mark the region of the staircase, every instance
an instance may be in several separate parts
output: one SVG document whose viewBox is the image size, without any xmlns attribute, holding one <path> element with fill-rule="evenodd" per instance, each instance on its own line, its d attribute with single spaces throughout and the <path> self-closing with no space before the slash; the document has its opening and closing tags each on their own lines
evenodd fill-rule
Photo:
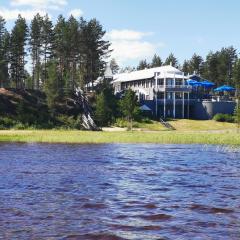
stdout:
<svg viewBox="0 0 240 240">
<path fill-rule="evenodd" d="M 160 123 L 165 127 L 170 130 L 176 130 L 171 124 L 165 121 L 161 118 L 160 119 Z"/>
<path fill-rule="evenodd" d="M 79 88 L 81 87 L 77 87 L 75 90 L 75 97 L 76 95 L 75 103 L 81 105 L 83 109 L 82 118 L 82 126 L 85 128 L 83 129 L 95 131 L 100 130 L 95 123 L 92 117 L 92 111 L 89 103 L 87 98 L 84 94 L 84 92 Z"/>
</svg>

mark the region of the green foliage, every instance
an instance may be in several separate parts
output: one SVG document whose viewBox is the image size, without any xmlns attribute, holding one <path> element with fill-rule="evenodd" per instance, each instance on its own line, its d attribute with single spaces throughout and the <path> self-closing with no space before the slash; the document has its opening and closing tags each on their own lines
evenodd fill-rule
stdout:
<svg viewBox="0 0 240 240">
<path fill-rule="evenodd" d="M 234 117 L 232 115 L 228 114 L 222 114 L 218 113 L 220 114 L 216 114 L 213 119 L 216 121 L 221 122 L 230 122 L 230 123 L 234 122 Z"/>
<path fill-rule="evenodd" d="M 163 63 L 162 62 L 161 58 L 156 54 L 155 54 L 152 59 L 151 66 L 152 67 L 158 67 L 162 66 Z"/>
<path fill-rule="evenodd" d="M 165 65 L 172 65 L 174 67 L 178 67 L 178 61 L 176 57 L 175 57 L 173 53 L 169 53 L 171 54 L 166 58 L 165 63 Z"/>
<path fill-rule="evenodd" d="M 114 120 L 118 114 L 117 103 L 113 90 L 112 86 L 107 82 L 104 81 L 103 83 L 98 86 L 97 93 L 96 102 L 95 119 L 97 123 L 100 127 L 107 126 L 114 122 Z"/>
<path fill-rule="evenodd" d="M 235 121 L 237 124 L 238 128 L 240 128 L 240 103 L 238 98 L 238 104 L 236 106 L 234 114 L 235 120 Z"/>
<path fill-rule="evenodd" d="M 12 30 L 10 40 L 10 71 L 11 79 L 14 83 L 14 87 L 18 89 L 23 89 L 24 87 L 25 71 L 24 67 L 26 63 L 25 59 L 26 53 L 26 48 L 25 50 L 28 34 L 28 27 L 25 19 L 20 15 L 19 15 Z"/>
<path fill-rule="evenodd" d="M 146 59 L 143 60 L 141 60 L 138 65 L 137 68 L 137 70 L 143 70 L 147 68 L 150 68 L 151 67 L 149 63 L 148 64 Z"/>
<path fill-rule="evenodd" d="M 58 121 L 58 126 L 63 129 L 78 129 L 78 130 L 82 129 L 82 122 L 81 115 L 78 115 L 77 117 L 62 115 L 58 115 L 56 118 L 57 123 Z"/>
<path fill-rule="evenodd" d="M 124 97 L 123 98 L 120 102 L 120 109 L 122 113 L 123 116 L 126 117 L 126 118 L 130 124 L 130 128 L 132 129 L 132 122 L 133 120 L 138 118 L 140 113 L 138 105 L 137 97 L 135 94 L 135 92 L 130 89 L 128 89 L 125 93 Z"/>
<path fill-rule="evenodd" d="M 51 62 L 49 62 L 48 67 L 47 78 L 44 87 L 44 91 L 46 95 L 47 99 L 47 104 L 49 108 L 51 115 L 54 116 L 55 112 L 56 105 L 56 101 L 59 96 L 58 79 L 56 67 L 56 63 L 53 61 Z"/>
</svg>

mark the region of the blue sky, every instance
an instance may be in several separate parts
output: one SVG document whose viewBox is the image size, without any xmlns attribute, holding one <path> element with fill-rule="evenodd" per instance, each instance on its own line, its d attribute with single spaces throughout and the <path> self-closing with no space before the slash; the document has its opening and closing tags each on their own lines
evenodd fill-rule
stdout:
<svg viewBox="0 0 240 240">
<path fill-rule="evenodd" d="M 240 0 L 234 0 L 229 1 L 221 0 L 203 0 L 199 1 L 181 0 L 173 0 L 169 1 L 163 0 L 61 0 L 0 0 L 0 15 L 2 15 L 8 20 L 8 28 L 11 28 L 18 11 L 29 20 L 35 12 L 39 11 L 43 14 L 47 11 L 54 21 L 60 13 L 67 17 L 72 12 L 77 18 L 81 15 L 88 19 L 95 17 L 102 23 L 107 32 L 107 38 L 113 43 L 112 46 L 115 50 L 112 54 L 122 66 L 137 64 L 139 60 L 144 58 L 150 59 L 155 52 L 160 55 L 163 59 L 172 51 L 182 64 L 184 59 L 189 59 L 194 52 L 205 57 L 210 50 L 217 50 L 223 47 L 232 45 L 240 50 L 240 33 L 239 29 L 240 17 L 239 11 L 240 7 Z"/>
</svg>

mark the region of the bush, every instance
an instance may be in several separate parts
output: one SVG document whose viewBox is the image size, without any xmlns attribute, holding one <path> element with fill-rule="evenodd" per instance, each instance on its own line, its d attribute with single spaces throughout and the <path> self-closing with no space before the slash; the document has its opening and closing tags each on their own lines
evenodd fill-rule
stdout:
<svg viewBox="0 0 240 240">
<path fill-rule="evenodd" d="M 60 127 L 64 129 L 82 129 L 82 120 L 80 115 L 75 118 L 72 116 L 69 117 L 69 116 L 64 115 L 60 115 L 56 118 L 59 123 L 60 121 Z"/>
<path fill-rule="evenodd" d="M 14 126 L 17 122 L 11 118 L 9 117 L 0 117 L 0 129 L 8 129 Z"/>
<path fill-rule="evenodd" d="M 124 120 L 126 119 L 119 118 L 117 119 L 116 120 L 115 126 L 122 128 L 127 127 L 128 127 L 128 121 Z"/>
<path fill-rule="evenodd" d="M 220 114 L 216 114 L 213 119 L 216 121 L 221 122 L 230 122 L 230 123 L 234 122 L 234 117 L 232 115 L 228 114 L 224 114 L 218 113 Z"/>
</svg>

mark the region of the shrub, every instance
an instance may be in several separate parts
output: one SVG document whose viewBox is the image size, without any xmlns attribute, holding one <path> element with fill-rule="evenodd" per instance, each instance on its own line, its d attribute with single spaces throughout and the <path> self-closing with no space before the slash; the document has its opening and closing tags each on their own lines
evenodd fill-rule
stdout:
<svg viewBox="0 0 240 240">
<path fill-rule="evenodd" d="M 230 122 L 230 123 L 234 122 L 234 117 L 232 115 L 228 114 L 224 114 L 218 113 L 220 114 L 216 114 L 213 119 L 216 121 L 221 122 Z"/>
<path fill-rule="evenodd" d="M 0 117 L 0 128 L 3 129 L 8 129 L 12 127 L 16 124 L 16 121 L 9 117 Z"/>
<path fill-rule="evenodd" d="M 128 127 L 128 121 L 126 121 L 126 120 L 121 118 L 117 118 L 116 121 L 115 126 L 123 128 L 126 127 Z"/>
<path fill-rule="evenodd" d="M 60 127 L 64 129 L 81 129 L 82 127 L 82 120 L 80 115 L 75 118 L 72 116 L 68 117 L 70 116 L 63 115 L 59 115 L 57 118 L 58 122 L 60 122 Z"/>
</svg>

